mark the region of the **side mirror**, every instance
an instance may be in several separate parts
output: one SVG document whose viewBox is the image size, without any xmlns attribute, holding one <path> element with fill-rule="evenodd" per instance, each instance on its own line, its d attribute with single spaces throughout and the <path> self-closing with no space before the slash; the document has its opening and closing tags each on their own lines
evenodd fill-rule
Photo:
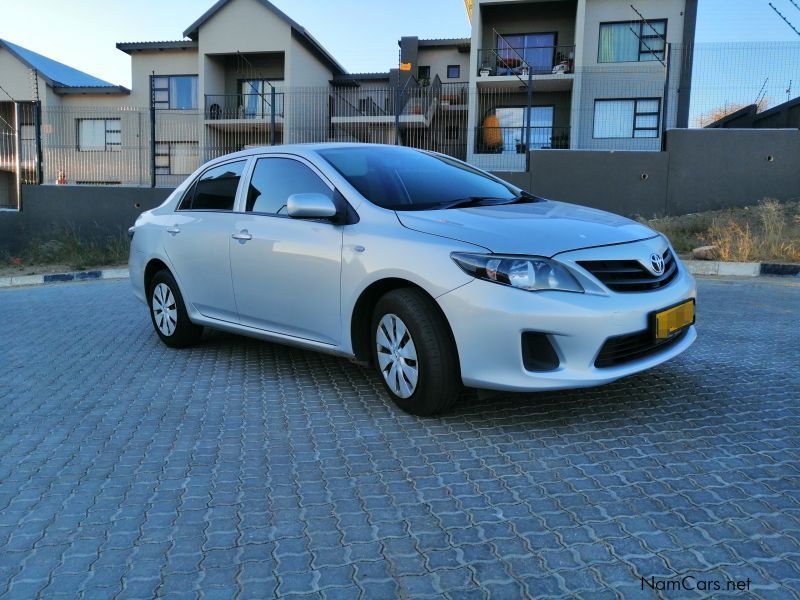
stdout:
<svg viewBox="0 0 800 600">
<path fill-rule="evenodd" d="M 287 212 L 290 217 L 295 218 L 317 219 L 324 218 L 331 218 L 337 215 L 337 209 L 333 201 L 329 196 L 319 193 L 301 193 L 292 195 L 288 198 L 287 205 Z"/>
</svg>

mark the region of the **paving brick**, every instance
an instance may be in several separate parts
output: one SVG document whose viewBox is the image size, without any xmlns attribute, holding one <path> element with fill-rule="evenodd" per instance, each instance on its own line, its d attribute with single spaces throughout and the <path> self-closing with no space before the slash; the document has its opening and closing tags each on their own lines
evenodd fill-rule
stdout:
<svg viewBox="0 0 800 600">
<path fill-rule="evenodd" d="M 800 446 L 796 362 L 800 347 L 790 307 L 800 305 L 799 288 L 760 282 L 699 281 L 698 343 L 685 355 L 647 372 L 596 389 L 483 398 L 467 393 L 451 414 L 435 419 L 416 419 L 392 407 L 375 373 L 333 357 L 213 332 L 191 351 L 164 348 L 152 332 L 145 309 L 131 297 L 127 282 L 107 282 L 0 291 L 1 358 L 5 367 L 0 392 L 0 593 L 13 597 L 111 597 L 270 597 L 283 594 L 330 598 L 437 597 L 645 597 L 637 576 L 701 573 L 754 579 L 757 596 L 783 598 L 800 590 Z"/>
</svg>

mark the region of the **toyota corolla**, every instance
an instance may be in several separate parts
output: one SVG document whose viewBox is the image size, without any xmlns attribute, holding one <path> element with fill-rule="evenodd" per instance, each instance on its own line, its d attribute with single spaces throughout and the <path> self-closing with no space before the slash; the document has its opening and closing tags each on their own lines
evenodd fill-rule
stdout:
<svg viewBox="0 0 800 600">
<path fill-rule="evenodd" d="M 538 198 L 467 164 L 444 155 L 401 147 L 360 144 L 314 144 L 250 149 L 210 161 L 178 187 L 161 206 L 142 214 L 131 229 L 130 276 L 136 296 L 147 305 L 156 334 L 169 346 L 178 348 L 197 343 L 205 326 L 335 354 L 374 365 L 396 405 L 409 412 L 423 416 L 443 411 L 453 404 L 463 386 L 510 391 L 530 391 L 597 386 L 653 367 L 685 351 L 694 342 L 695 283 L 664 236 L 630 219 L 589 208 Z"/>
</svg>

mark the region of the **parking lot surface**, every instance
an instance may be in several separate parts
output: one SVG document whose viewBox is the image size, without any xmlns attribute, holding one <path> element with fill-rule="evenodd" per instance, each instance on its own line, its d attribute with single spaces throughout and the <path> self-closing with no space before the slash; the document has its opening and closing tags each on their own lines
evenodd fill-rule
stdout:
<svg viewBox="0 0 800 600">
<path fill-rule="evenodd" d="M 653 370 L 598 389 L 487 398 L 469 392 L 451 414 L 424 420 L 396 411 L 381 387 L 378 375 L 342 359 L 217 333 L 192 350 L 170 350 L 152 332 L 145 307 L 131 297 L 128 281 L 76 284 L 0 291 L 0 597 L 241 597 L 417 598 L 622 597 L 800 598 L 800 286 L 773 281 L 699 281 L 698 343 L 680 358 Z"/>
</svg>

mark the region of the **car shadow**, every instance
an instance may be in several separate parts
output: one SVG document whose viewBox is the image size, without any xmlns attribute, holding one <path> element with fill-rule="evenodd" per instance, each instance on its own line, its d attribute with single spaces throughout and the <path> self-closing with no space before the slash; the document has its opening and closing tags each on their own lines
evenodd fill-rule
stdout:
<svg viewBox="0 0 800 600">
<path fill-rule="evenodd" d="M 547 427 L 564 428 L 579 423 L 622 420 L 662 419 L 682 411 L 690 411 L 712 393 L 712 387 L 719 385 L 720 377 L 735 379 L 738 372 L 732 365 L 727 376 L 725 365 L 715 365 L 713 382 L 710 378 L 710 370 L 693 358 L 694 353 L 692 348 L 679 357 L 649 370 L 602 386 L 568 390 L 527 393 L 483 392 L 466 388 L 457 402 L 446 414 L 425 418 L 449 424 L 460 422 L 480 423 L 482 427 L 501 426 L 505 429 L 521 430 L 532 427 Z M 232 355 L 232 367 L 256 356 L 274 363 L 301 364 L 315 364 L 334 377 L 338 375 L 351 385 L 361 387 L 359 406 L 349 404 L 346 408 L 352 414 L 374 415 L 379 403 L 397 418 L 418 419 L 400 412 L 383 388 L 380 377 L 373 369 L 360 366 L 347 359 L 284 345 L 212 330 L 205 335 L 201 347 L 218 350 L 227 349 Z M 714 394 L 715 406 L 719 404 L 718 392 Z M 300 370 L 297 377 L 305 377 Z"/>
</svg>

